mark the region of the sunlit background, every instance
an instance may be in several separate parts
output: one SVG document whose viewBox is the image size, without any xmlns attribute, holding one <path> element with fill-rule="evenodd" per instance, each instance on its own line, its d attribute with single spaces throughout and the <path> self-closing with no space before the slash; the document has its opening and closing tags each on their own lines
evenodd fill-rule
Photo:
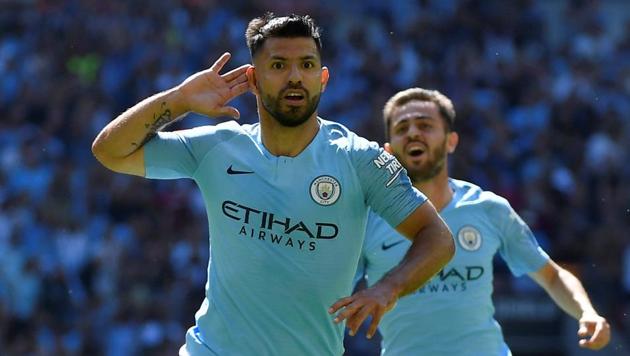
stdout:
<svg viewBox="0 0 630 356">
<path fill-rule="evenodd" d="M 461 141 L 450 167 L 453 177 L 470 180 L 509 199 L 553 258 L 580 276 L 600 313 L 609 318 L 615 334 L 604 354 L 630 354 L 630 205 L 630 35 L 630 2 L 622 0 L 596 1 L 474 1 L 432 0 L 418 1 L 258 0 L 202 1 L 0 0 L 0 355 L 175 355 L 203 297 L 208 255 L 207 225 L 203 203 L 192 181 L 151 181 L 114 174 L 101 167 L 90 154 L 91 141 L 106 123 L 139 100 L 177 84 L 191 74 L 206 67 L 226 50 L 232 52 L 231 68 L 250 61 L 243 34 L 248 20 L 271 9 L 280 14 L 311 14 L 323 29 L 323 63 L 330 68 L 331 80 L 320 104 L 320 116 L 343 123 L 363 136 L 383 143 L 382 106 L 395 91 L 413 86 L 439 89 L 454 100 Z M 515 355 L 577 355 L 576 323 L 561 313 L 539 287 L 526 278 L 513 279 L 502 262 L 497 261 L 494 295 L 498 318 Z M 378 344 L 359 336 L 347 340 L 347 355 L 378 355 Z M 254 96 L 248 93 L 235 101 L 244 123 L 257 121 Z M 190 127 L 218 121 L 191 114 L 176 127 Z"/>
</svg>

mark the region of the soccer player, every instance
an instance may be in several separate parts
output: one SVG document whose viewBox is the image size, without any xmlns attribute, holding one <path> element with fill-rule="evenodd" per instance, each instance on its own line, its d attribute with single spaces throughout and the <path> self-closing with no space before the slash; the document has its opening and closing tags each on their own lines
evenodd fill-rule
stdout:
<svg viewBox="0 0 630 356">
<path fill-rule="evenodd" d="M 580 346 L 591 349 L 600 349 L 610 341 L 609 323 L 595 311 L 580 281 L 572 274 L 558 265 L 541 249 L 529 228 L 505 199 L 468 182 L 449 178 L 447 167 L 448 154 L 453 153 L 458 143 L 458 135 L 454 130 L 455 112 L 452 102 L 440 92 L 418 88 L 413 88 L 396 93 L 386 104 L 383 111 L 387 137 L 390 142 L 385 144 L 385 149 L 394 155 L 407 170 L 414 186 L 424 193 L 434 205 L 453 233 L 457 247 L 455 257 L 426 285 L 413 294 L 399 300 L 397 306 L 382 318 L 379 328 L 382 338 L 382 355 L 509 355 L 510 351 L 503 339 L 500 326 L 493 318 L 494 308 L 491 300 L 493 272 L 492 260 L 498 252 L 516 276 L 527 274 L 545 289 L 558 306 L 579 321 L 578 337 Z M 372 285 L 403 257 L 409 243 L 376 215 L 370 214 L 359 271 L 365 273 L 368 285 Z"/>
<path fill-rule="evenodd" d="M 250 22 L 245 34 L 253 65 L 244 65 L 220 75 L 230 56 L 224 53 L 209 69 L 194 74 L 176 87 L 143 100 L 108 124 L 95 139 L 92 149 L 98 160 L 108 168 L 117 172 L 159 179 L 192 178 L 199 187 L 206 205 L 211 241 L 206 296 L 196 316 L 196 324 L 187 331 L 185 344 L 180 350 L 181 355 L 341 355 L 344 321 L 359 323 L 371 315 L 373 333 L 382 314 L 391 308 L 399 297 L 416 289 L 446 264 L 454 252 L 452 235 L 429 201 L 414 188 L 396 159 L 373 143 L 359 137 L 341 125 L 318 117 L 317 106 L 329 78 L 328 69 L 321 64 L 321 42 L 318 28 L 309 16 L 276 17 L 269 13 Z M 348 297 L 358 263 L 369 207 L 377 212 L 403 235 L 413 240 L 406 257 L 373 287 Z M 240 125 L 233 121 L 171 132 L 160 130 L 187 112 L 197 112 L 212 117 L 224 115 L 239 118 L 238 110 L 226 104 L 249 89 L 256 95 L 259 123 L 252 125 Z"/>
</svg>

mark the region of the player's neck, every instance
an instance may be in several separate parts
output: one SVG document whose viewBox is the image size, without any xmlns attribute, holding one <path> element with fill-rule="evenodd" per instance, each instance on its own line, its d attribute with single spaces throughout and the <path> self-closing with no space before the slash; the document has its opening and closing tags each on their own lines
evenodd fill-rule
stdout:
<svg viewBox="0 0 630 356">
<path fill-rule="evenodd" d="M 449 185 L 447 168 L 445 167 L 437 176 L 425 181 L 416 181 L 412 184 L 424 194 L 425 194 L 437 210 L 440 211 L 449 204 L 453 196 L 453 192 Z"/>
<path fill-rule="evenodd" d="M 262 143 L 269 152 L 275 156 L 281 156 L 294 157 L 300 154 L 312 141 L 319 130 L 319 123 L 315 112 L 306 122 L 296 127 L 287 127 L 280 124 L 274 118 L 261 115 L 260 120 Z"/>
</svg>

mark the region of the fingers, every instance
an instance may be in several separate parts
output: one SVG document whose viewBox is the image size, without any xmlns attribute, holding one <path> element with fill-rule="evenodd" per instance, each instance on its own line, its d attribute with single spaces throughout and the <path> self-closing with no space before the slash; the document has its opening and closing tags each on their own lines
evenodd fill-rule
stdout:
<svg viewBox="0 0 630 356">
<path fill-rule="evenodd" d="M 240 113 L 236 108 L 229 106 L 223 106 L 225 107 L 220 108 L 217 112 L 219 116 L 226 116 L 231 117 L 237 120 L 240 118 Z"/>
<path fill-rule="evenodd" d="M 338 314 L 334 320 L 335 323 L 339 323 L 343 321 L 344 320 L 351 318 L 357 311 L 363 307 L 363 304 L 354 302 L 349 304 Z"/>
<path fill-rule="evenodd" d="M 230 82 L 236 79 L 241 80 L 247 81 L 246 73 L 247 69 L 252 65 L 248 64 L 245 64 L 226 73 L 222 75 L 223 79 L 227 81 L 228 82 Z M 242 78 L 238 78 L 241 77 L 242 75 Z"/>
<path fill-rule="evenodd" d="M 354 336 L 365 320 L 370 316 L 373 317 L 366 335 L 368 339 L 372 338 L 376 331 L 382 317 L 385 311 L 384 309 L 374 305 L 368 305 L 356 303 L 352 303 L 345 308 L 334 320 L 337 323 L 347 319 L 347 326 L 350 330 L 349 335 Z"/>
<path fill-rule="evenodd" d="M 591 343 L 589 340 L 585 339 L 580 339 L 579 341 L 579 345 L 581 348 L 585 348 L 590 349 L 592 348 Z"/>
<path fill-rule="evenodd" d="M 371 339 L 376 332 L 378 325 L 379 324 L 381 319 L 384 314 L 384 312 L 378 309 L 373 313 L 372 317 L 372 321 L 370 325 L 366 335 L 368 339 Z"/>
<path fill-rule="evenodd" d="M 589 335 L 588 330 L 586 323 L 582 322 L 581 322 L 577 333 L 578 337 L 583 338 L 587 337 Z"/>
<path fill-rule="evenodd" d="M 240 95 L 248 91 L 249 90 L 249 86 L 247 82 L 243 83 L 241 83 L 236 85 L 230 89 L 232 97 L 235 97 Z"/>
<path fill-rule="evenodd" d="M 245 86 L 248 86 L 248 82 L 247 78 L 245 74 L 243 74 L 239 76 L 232 79 L 232 80 L 227 82 L 231 89 L 242 84 L 245 84 Z"/>
<path fill-rule="evenodd" d="M 596 340 L 592 340 L 592 338 L 590 339 L 583 339 L 579 340 L 579 345 L 580 347 L 592 350 L 598 350 L 604 347 L 605 343 Z"/>
<path fill-rule="evenodd" d="M 599 339 L 602 333 L 603 325 L 603 323 L 599 322 L 595 324 L 595 328 L 589 340 L 587 340 L 591 343 L 593 343 Z"/>
<path fill-rule="evenodd" d="M 348 304 L 352 303 L 352 302 L 354 298 L 351 296 L 340 299 L 331 306 L 328 310 L 329 314 L 333 314 L 343 307 L 347 306 Z"/>
<path fill-rule="evenodd" d="M 249 91 L 249 85 L 243 69 L 241 75 L 233 78 L 231 82 L 226 83 L 229 88 L 229 93 L 227 97 L 225 97 L 225 103 L 229 102 L 236 97 L 237 97 L 248 91 Z M 239 117 L 234 117 L 237 119 Z"/>
<path fill-rule="evenodd" d="M 230 59 L 231 55 L 229 52 L 225 52 L 216 62 L 209 68 L 216 73 L 218 73 L 228 61 Z"/>
<path fill-rule="evenodd" d="M 584 339 L 579 340 L 579 347 L 595 350 L 601 349 L 609 343 L 610 337 L 610 327 L 606 321 L 599 321 L 594 323 L 587 323 L 581 324 L 580 330 L 578 330 L 578 335 Z M 585 329 L 588 330 L 586 333 L 581 332 Z M 587 338 L 590 334 L 590 338 L 586 339 Z"/>
<path fill-rule="evenodd" d="M 348 317 L 346 326 L 350 329 L 349 336 L 354 336 L 358 330 L 365 319 L 371 314 L 372 308 L 368 306 L 361 306 L 352 316 Z"/>
</svg>

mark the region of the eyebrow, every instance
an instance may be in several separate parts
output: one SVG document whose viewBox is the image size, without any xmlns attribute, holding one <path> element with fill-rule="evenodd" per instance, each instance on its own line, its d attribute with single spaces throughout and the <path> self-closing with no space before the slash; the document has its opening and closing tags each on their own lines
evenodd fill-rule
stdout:
<svg viewBox="0 0 630 356">
<path fill-rule="evenodd" d="M 317 57 L 314 55 L 306 55 L 298 58 L 301 60 L 315 60 Z M 276 55 L 272 55 L 271 58 L 273 60 L 279 60 L 284 61 L 288 60 L 287 58 L 282 56 Z"/>
<path fill-rule="evenodd" d="M 402 118 L 392 123 L 392 127 L 394 127 L 400 124 L 415 120 L 428 120 L 432 119 L 432 117 L 428 115 L 417 115 L 411 116 L 411 115 Z"/>
</svg>

